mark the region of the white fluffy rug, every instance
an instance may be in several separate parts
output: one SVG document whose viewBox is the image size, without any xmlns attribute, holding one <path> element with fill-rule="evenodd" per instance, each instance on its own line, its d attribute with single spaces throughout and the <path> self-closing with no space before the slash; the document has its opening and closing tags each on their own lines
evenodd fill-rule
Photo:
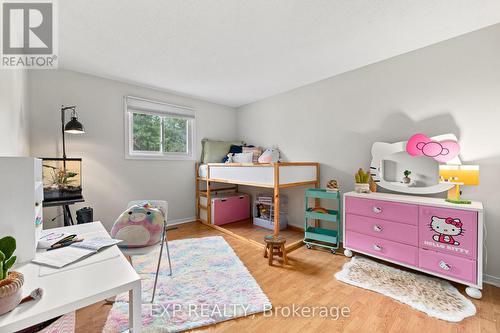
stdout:
<svg viewBox="0 0 500 333">
<path fill-rule="evenodd" d="M 473 303 L 465 297 L 453 286 L 448 282 L 444 280 L 410 272 L 391 267 L 363 257 L 356 256 L 344 265 L 342 270 L 334 275 L 337 280 L 359 287 L 374 291 L 390 297 L 408 305 L 430 316 L 443 320 L 453 322 L 459 322 L 465 318 L 476 314 L 476 309 Z"/>
</svg>

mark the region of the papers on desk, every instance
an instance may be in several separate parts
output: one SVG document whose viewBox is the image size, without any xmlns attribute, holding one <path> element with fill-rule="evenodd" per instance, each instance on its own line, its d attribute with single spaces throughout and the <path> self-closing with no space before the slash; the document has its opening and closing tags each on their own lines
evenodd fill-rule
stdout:
<svg viewBox="0 0 500 333">
<path fill-rule="evenodd" d="M 61 268 L 90 256 L 102 249 L 119 243 L 122 241 L 109 238 L 93 238 L 79 243 L 75 243 L 69 246 L 49 251 L 37 252 L 35 258 L 31 262 L 55 268 Z"/>
<path fill-rule="evenodd" d="M 61 268 L 55 268 L 48 266 L 43 265 L 39 265 L 39 276 L 45 276 L 54 274 L 58 274 L 64 272 L 77 269 L 88 266 L 97 264 L 120 256 L 120 254 L 115 251 L 110 251 L 112 250 L 104 249 L 106 250 L 100 251 L 96 254 L 68 265 Z"/>
<path fill-rule="evenodd" d="M 69 238 L 71 236 L 76 236 L 76 235 L 68 232 L 60 231 L 51 231 L 51 229 L 47 229 L 49 230 L 43 230 L 41 235 L 38 241 L 38 243 L 37 247 L 40 249 L 47 249 L 51 247 L 55 244 L 64 240 L 65 239 Z"/>
</svg>

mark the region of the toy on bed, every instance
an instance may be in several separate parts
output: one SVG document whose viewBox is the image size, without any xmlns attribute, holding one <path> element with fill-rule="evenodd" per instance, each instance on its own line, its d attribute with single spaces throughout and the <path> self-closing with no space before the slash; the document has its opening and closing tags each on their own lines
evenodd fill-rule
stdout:
<svg viewBox="0 0 500 333">
<path fill-rule="evenodd" d="M 278 148 L 275 147 L 266 149 L 258 159 L 258 163 L 276 163 L 280 161 L 280 152 Z"/>
<path fill-rule="evenodd" d="M 133 205 L 120 215 L 113 225 L 111 232 L 112 237 L 117 239 L 124 240 L 118 246 L 129 248 L 151 246 L 159 242 L 161 239 L 164 222 L 164 213 L 159 209 L 155 208 L 146 202 L 139 205 Z"/>
</svg>

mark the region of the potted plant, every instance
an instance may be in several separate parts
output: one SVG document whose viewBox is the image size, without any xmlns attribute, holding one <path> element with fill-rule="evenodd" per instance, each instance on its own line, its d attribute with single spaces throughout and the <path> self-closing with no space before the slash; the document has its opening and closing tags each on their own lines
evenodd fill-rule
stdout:
<svg viewBox="0 0 500 333">
<path fill-rule="evenodd" d="M 371 177 L 369 172 L 365 172 L 360 168 L 356 174 L 355 175 L 355 191 L 359 193 L 370 193 L 370 179 Z"/>
<path fill-rule="evenodd" d="M 411 171 L 409 170 L 405 170 L 403 174 L 404 174 L 403 183 L 406 184 L 410 184 L 411 182 L 411 178 L 409 178 L 409 176 L 411 173 Z"/>
<path fill-rule="evenodd" d="M 22 291 L 21 291 L 24 281 L 23 275 L 19 272 L 9 271 L 16 261 L 16 257 L 13 254 L 16 248 L 16 242 L 14 238 L 10 236 L 0 238 L 0 315 L 8 312 L 15 308 L 20 302 L 22 298 Z"/>
</svg>

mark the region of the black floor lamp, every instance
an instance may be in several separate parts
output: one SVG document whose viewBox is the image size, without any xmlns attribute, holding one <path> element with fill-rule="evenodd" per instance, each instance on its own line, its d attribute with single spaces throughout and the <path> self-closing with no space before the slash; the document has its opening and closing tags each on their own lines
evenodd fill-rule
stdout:
<svg viewBox="0 0 500 333">
<path fill-rule="evenodd" d="M 63 155 L 63 164 L 64 172 L 66 172 L 66 154 L 65 133 L 76 134 L 84 134 L 85 132 L 84 126 L 78 121 L 78 115 L 76 111 L 76 105 L 71 106 L 67 106 L 61 105 L 61 129 L 62 133 Z M 62 203 L 63 208 L 64 224 L 65 226 L 73 224 L 73 220 L 69 206 L 71 202 L 67 201 Z M 65 123 L 65 115 L 67 110 L 71 110 L 71 118 L 69 122 Z M 79 201 L 83 201 L 83 199 Z"/>
</svg>

